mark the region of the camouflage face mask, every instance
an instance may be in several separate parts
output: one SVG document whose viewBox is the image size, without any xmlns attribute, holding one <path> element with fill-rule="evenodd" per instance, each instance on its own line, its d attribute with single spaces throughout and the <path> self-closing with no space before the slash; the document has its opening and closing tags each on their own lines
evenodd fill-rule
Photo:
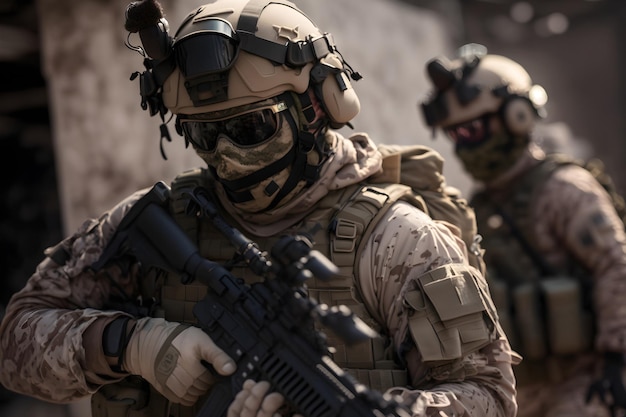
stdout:
<svg viewBox="0 0 626 417">
<path fill-rule="evenodd" d="M 504 131 L 499 133 L 493 134 L 487 139 L 477 144 L 457 144 L 455 152 L 463 164 L 466 171 L 475 179 L 482 182 L 488 182 L 496 178 L 510 168 L 521 156 L 529 141 L 528 136 L 513 136 Z"/>
<path fill-rule="evenodd" d="M 293 149 L 295 141 L 293 132 L 289 124 L 285 121 L 284 117 L 280 117 L 279 126 L 275 135 L 259 144 L 243 146 L 222 134 L 216 140 L 214 150 L 208 151 L 194 147 L 198 156 L 214 169 L 220 181 L 229 192 L 236 193 L 245 190 L 246 194 L 252 198 L 247 201 L 231 201 L 235 206 L 247 212 L 258 212 L 263 210 L 271 204 L 279 190 L 283 187 L 289 176 L 291 164 L 275 172 L 271 172 L 262 175 L 261 172 L 266 171 L 268 167 L 287 155 Z M 243 181 L 243 185 L 232 188 L 232 184 L 241 184 Z M 258 178 L 253 175 L 259 173 Z"/>
</svg>

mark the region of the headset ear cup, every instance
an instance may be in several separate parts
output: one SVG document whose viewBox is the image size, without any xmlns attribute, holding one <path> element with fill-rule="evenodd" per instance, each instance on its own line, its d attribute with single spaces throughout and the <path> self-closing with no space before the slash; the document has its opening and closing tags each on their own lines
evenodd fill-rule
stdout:
<svg viewBox="0 0 626 417">
<path fill-rule="evenodd" d="M 537 113 L 532 104 L 527 98 L 517 96 L 513 96 L 506 101 L 503 105 L 502 112 L 502 117 L 507 128 L 513 135 L 525 135 L 530 133 L 534 126 L 537 118 Z"/>
<path fill-rule="evenodd" d="M 347 88 L 342 91 L 334 75 L 330 75 L 322 82 L 321 93 L 323 105 L 328 115 L 333 123 L 343 125 L 347 123 L 355 117 L 360 112 L 360 102 L 358 97 L 351 84 L 349 79 L 346 74 L 342 72 L 338 75 L 343 78 L 343 82 Z"/>
</svg>

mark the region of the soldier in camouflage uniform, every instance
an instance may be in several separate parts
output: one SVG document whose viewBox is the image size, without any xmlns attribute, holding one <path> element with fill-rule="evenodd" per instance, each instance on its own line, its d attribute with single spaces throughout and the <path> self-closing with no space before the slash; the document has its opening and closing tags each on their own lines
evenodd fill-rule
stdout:
<svg viewBox="0 0 626 417">
<path fill-rule="evenodd" d="M 396 394 L 415 416 L 514 417 L 517 409 L 512 364 L 519 361 L 501 329 L 483 276 L 467 262 L 467 252 L 458 227 L 435 221 L 409 203 L 395 201 L 363 239 L 362 215 L 334 220 L 357 197 L 374 194 L 373 202 L 388 200 L 383 188 L 372 194 L 367 179 L 381 171 L 381 154 L 366 133 L 343 137 L 334 129 L 345 126 L 361 108 L 349 77 L 358 78 L 336 48 L 330 34 L 323 32 L 293 4 L 286 1 L 218 0 L 194 10 L 171 39 L 157 2 L 132 3 L 127 11 L 127 30 L 139 33 L 150 59 L 142 76 L 142 97 L 155 115 L 163 106 L 175 116 L 177 129 L 208 166 L 181 174 L 172 184 L 171 213 L 208 259 L 222 263 L 232 260 L 234 249 L 208 219 L 185 215 L 181 202 L 185 184 L 204 187 L 215 199 L 220 215 L 265 249 L 283 235 L 305 235 L 341 269 L 337 279 L 326 282 L 312 278 L 306 287 L 312 296 L 329 305 L 347 305 L 382 336 L 351 347 L 329 338 L 336 363 L 372 388 Z M 100 217 L 86 221 L 79 230 L 48 251 L 23 290 L 13 296 L 0 330 L 0 381 L 12 390 L 52 402 L 70 402 L 93 394 L 93 416 L 194 416 L 216 379 L 200 361 L 209 362 L 221 375 L 231 375 L 236 364 L 195 325 L 191 309 L 207 290 L 202 283 L 182 284 L 180 275 L 155 268 L 144 268 L 130 253 L 118 253 L 97 272 L 91 267 L 100 259 L 123 217 L 148 190 L 139 190 Z M 284 404 L 283 396 L 270 390 L 268 382 L 248 380 L 229 407 L 228 416 L 271 416 Z M 256 277 L 243 265 L 233 265 L 233 274 L 251 283 Z M 149 89 L 151 80 L 160 88 Z M 370 204 L 374 214 L 381 208 Z"/>
<path fill-rule="evenodd" d="M 519 416 L 599 417 L 611 415 L 626 406 L 626 396 L 621 377 L 626 347 L 626 310 L 623 306 L 626 295 L 626 241 L 624 226 L 608 193 L 588 170 L 577 164 L 558 162 L 563 156 L 545 154 L 532 138 L 533 126 L 544 115 L 547 96 L 543 88 L 532 83 L 529 75 L 519 64 L 503 56 L 488 54 L 481 45 L 466 45 L 455 60 L 437 57 L 427 63 L 427 72 L 435 90 L 420 104 L 428 126 L 442 129 L 454 144 L 456 154 L 478 186 L 469 203 L 475 210 L 487 271 L 487 279 L 503 325 L 514 349 L 523 356 L 522 364 L 513 368 L 517 377 Z"/>
</svg>

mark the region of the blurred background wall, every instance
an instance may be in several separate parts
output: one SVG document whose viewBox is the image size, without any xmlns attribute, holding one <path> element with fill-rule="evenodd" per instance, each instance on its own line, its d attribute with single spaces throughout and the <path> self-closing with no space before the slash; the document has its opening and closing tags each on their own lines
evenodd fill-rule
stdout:
<svg viewBox="0 0 626 417">
<path fill-rule="evenodd" d="M 171 142 L 161 142 L 168 160 L 161 159 L 159 120 L 141 109 L 138 82 L 129 80 L 132 73 L 143 70 L 142 57 L 124 46 L 128 34 L 123 28 L 126 0 L 0 0 L 0 141 L 3 172 L 0 203 L 0 261 L 4 272 L 1 279 L 0 306 L 24 283 L 42 257 L 42 251 L 76 229 L 85 218 L 99 215 L 126 195 L 159 180 L 170 181 L 179 171 L 202 164 L 192 151 L 185 148 L 170 123 Z M 448 182 L 466 193 L 473 187 L 454 157 L 449 143 L 440 135 L 433 136 L 423 123 L 416 105 L 428 90 L 424 69 L 427 60 L 439 54 L 452 57 L 458 47 L 467 42 L 483 43 L 491 53 L 507 55 L 525 66 L 535 81 L 549 91 L 548 116 L 542 126 L 554 143 L 581 154 L 602 157 L 621 191 L 626 185 L 624 120 L 626 89 L 624 81 L 626 1 L 618 0 L 298 0 L 294 1 L 324 30 L 332 32 L 346 61 L 365 77 L 354 85 L 362 103 L 362 111 L 353 122 L 356 131 L 367 131 L 377 143 L 425 143 L 440 151 L 446 160 L 444 169 Z M 173 33 L 184 16 L 203 1 L 161 0 Z M 0 415 L 10 417 L 19 411 L 0 408 Z M 136 35 L 128 40 L 138 44 Z M 84 410 L 73 413 L 83 416 Z"/>
</svg>

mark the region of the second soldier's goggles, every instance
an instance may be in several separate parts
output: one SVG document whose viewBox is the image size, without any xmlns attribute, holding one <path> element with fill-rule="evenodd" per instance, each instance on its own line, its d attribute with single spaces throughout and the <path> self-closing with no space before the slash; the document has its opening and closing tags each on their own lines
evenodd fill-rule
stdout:
<svg viewBox="0 0 626 417">
<path fill-rule="evenodd" d="M 478 118 L 465 122 L 443 128 L 443 130 L 448 137 L 457 145 L 469 145 L 481 143 L 490 135 L 489 120 L 492 114 L 487 114 Z"/>
<path fill-rule="evenodd" d="M 280 112 L 288 109 L 286 102 L 280 102 L 248 110 L 238 114 L 224 118 L 213 119 L 207 118 L 180 118 L 179 122 L 185 138 L 200 150 L 209 151 L 215 150 L 219 136 L 224 134 L 233 142 L 241 146 L 252 146 L 257 145 L 273 137 L 278 131 L 280 127 Z"/>
</svg>

